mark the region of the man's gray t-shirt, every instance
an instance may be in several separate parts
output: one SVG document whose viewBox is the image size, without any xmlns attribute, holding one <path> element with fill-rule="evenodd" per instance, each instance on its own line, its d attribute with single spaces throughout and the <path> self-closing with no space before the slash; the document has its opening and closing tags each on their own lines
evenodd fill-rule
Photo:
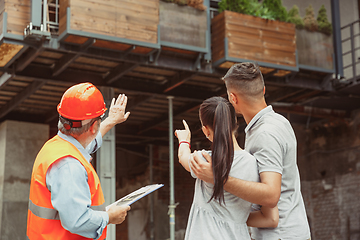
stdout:
<svg viewBox="0 0 360 240">
<path fill-rule="evenodd" d="M 281 115 L 274 112 L 270 105 L 256 114 L 245 129 L 246 136 L 245 145 L 245 149 L 257 159 L 259 173 L 266 172 L 276 172 L 282 174 L 281 195 L 278 203 L 279 215 L 279 223 L 277 228 L 271 229 L 252 228 L 252 238 L 256 240 L 266 239 L 267 240 L 283 239 L 300 240 L 305 240 L 310 238 L 310 232 L 303 200 L 300 190 L 300 178 L 297 163 L 297 143 L 295 135 L 289 121 Z"/>
</svg>

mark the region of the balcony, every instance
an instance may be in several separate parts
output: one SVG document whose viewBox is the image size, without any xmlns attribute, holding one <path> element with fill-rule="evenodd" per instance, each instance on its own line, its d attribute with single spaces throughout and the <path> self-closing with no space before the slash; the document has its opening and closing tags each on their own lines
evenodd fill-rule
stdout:
<svg viewBox="0 0 360 240">
<path fill-rule="evenodd" d="M 0 0 L 0 27 L 1 33 L 0 50 L 2 54 L 0 61 L 0 119 L 22 119 L 30 113 L 35 122 L 55 123 L 57 116 L 55 107 L 62 92 L 72 84 L 85 81 L 90 81 L 99 86 L 116 88 L 116 93 L 123 92 L 129 95 L 129 106 L 132 110 L 133 123 L 127 130 L 126 136 L 141 134 L 145 139 L 154 131 L 167 129 L 167 96 L 174 96 L 175 112 L 177 117 L 182 118 L 189 115 L 194 125 L 198 124 L 196 109 L 204 99 L 216 95 L 226 96 L 226 90 L 223 83 L 220 79 L 234 62 L 257 61 L 260 65 L 266 82 L 267 90 L 266 96 L 268 103 L 280 103 L 282 112 L 301 116 L 310 114 L 304 112 L 302 104 L 307 101 L 336 91 L 336 82 L 333 78 L 333 55 L 331 38 L 320 39 L 311 49 L 306 42 L 299 43 L 301 34 L 292 24 L 265 20 L 249 16 L 239 16 L 229 12 L 219 14 L 214 6 L 215 1 L 206 0 L 202 9 L 154 0 L 91 0 L 57 0 L 45 1 L 45 6 L 41 0 L 23 0 Z M 318 116 L 324 118 L 327 114 Z"/>
</svg>

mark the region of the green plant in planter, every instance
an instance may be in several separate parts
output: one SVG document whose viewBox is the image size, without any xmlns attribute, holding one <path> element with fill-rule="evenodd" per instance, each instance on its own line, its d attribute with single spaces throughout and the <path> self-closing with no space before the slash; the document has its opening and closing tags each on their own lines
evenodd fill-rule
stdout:
<svg viewBox="0 0 360 240">
<path fill-rule="evenodd" d="M 282 0 L 264 0 L 262 4 L 263 7 L 268 9 L 274 19 L 277 20 L 281 21 L 286 22 L 288 18 L 288 13 L 286 9 L 282 4 Z"/>
<path fill-rule="evenodd" d="M 306 14 L 303 20 L 304 22 L 305 29 L 309 30 L 310 31 L 317 31 L 318 29 L 318 24 L 316 19 L 315 18 L 314 10 L 311 4 L 306 8 Z"/>
<path fill-rule="evenodd" d="M 318 24 L 318 28 L 319 32 L 326 33 L 324 34 L 331 35 L 332 33 L 332 24 L 328 21 L 327 16 L 326 10 L 324 5 L 323 4 L 319 10 L 317 20 Z"/>
<path fill-rule="evenodd" d="M 226 10 L 246 14 L 248 14 L 250 6 L 250 2 L 254 2 L 251 0 L 222 0 L 222 1 L 218 3 L 219 7 L 219 11 L 220 13 Z"/>
<path fill-rule="evenodd" d="M 295 5 L 289 10 L 288 15 L 288 22 L 295 24 L 296 28 L 301 29 L 305 28 L 304 27 L 304 22 L 302 18 L 301 18 L 299 14 L 299 10 L 298 6 Z"/>
<path fill-rule="evenodd" d="M 248 14 L 253 16 L 260 17 L 264 19 L 275 20 L 275 16 L 273 12 L 271 11 L 265 6 L 259 2 L 255 0 L 256 1 L 251 1 L 250 4 L 248 11 Z"/>
<path fill-rule="evenodd" d="M 264 0 L 262 3 L 257 0 L 222 0 L 219 4 L 219 11 L 220 13 L 225 10 L 227 10 L 244 14 L 260 17 L 265 19 L 274 20 L 287 21 L 287 13 L 286 9 L 282 4 L 282 0 Z"/>
</svg>

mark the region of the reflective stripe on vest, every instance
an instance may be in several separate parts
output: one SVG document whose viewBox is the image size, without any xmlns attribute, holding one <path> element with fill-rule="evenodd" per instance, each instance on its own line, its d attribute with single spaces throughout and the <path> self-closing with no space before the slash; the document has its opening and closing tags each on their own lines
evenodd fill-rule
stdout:
<svg viewBox="0 0 360 240">
<path fill-rule="evenodd" d="M 30 200 L 29 199 L 29 203 L 28 207 L 31 212 L 38 217 L 45 219 L 56 220 L 60 220 L 59 215 L 57 210 L 48 208 L 42 207 L 36 205 Z"/>
<path fill-rule="evenodd" d="M 42 207 L 35 205 L 30 199 L 29 202 L 28 207 L 31 212 L 38 217 L 45 219 L 55 220 L 59 220 L 60 219 L 59 216 L 58 211 L 54 209 Z M 105 204 L 101 204 L 103 205 L 95 206 L 90 206 L 90 210 L 91 209 L 95 211 L 105 211 Z"/>
</svg>

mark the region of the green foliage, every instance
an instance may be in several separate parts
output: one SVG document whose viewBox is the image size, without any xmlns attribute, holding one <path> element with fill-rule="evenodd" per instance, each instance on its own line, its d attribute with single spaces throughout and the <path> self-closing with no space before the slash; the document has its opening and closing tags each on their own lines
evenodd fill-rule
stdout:
<svg viewBox="0 0 360 240">
<path fill-rule="evenodd" d="M 220 13 L 226 10 L 227 10 L 244 14 L 248 14 L 249 9 L 251 0 L 223 0 L 218 4 L 219 6 L 219 11 Z"/>
<path fill-rule="evenodd" d="M 264 19 L 275 20 L 274 13 L 269 10 L 269 9 L 259 2 L 255 0 L 256 1 L 251 1 L 250 4 L 248 11 L 248 14 L 251 15 L 258 17 L 260 17 Z"/>
<path fill-rule="evenodd" d="M 301 29 L 305 28 L 304 27 L 304 23 L 303 20 L 300 16 L 299 14 L 299 10 L 298 6 L 294 5 L 289 11 L 288 14 L 288 22 L 295 24 L 296 28 Z"/>
<path fill-rule="evenodd" d="M 222 0 L 219 4 L 219 12 L 226 10 L 254 16 L 259 17 L 266 19 L 274 20 L 287 21 L 287 13 L 286 8 L 282 6 L 282 0 L 265 0 L 264 2 L 260 2 L 257 0 Z"/>
<path fill-rule="evenodd" d="M 275 20 L 283 21 L 286 22 L 288 18 L 288 13 L 286 9 L 282 4 L 282 0 L 264 0 L 262 4 L 263 7 L 268 9 L 268 10 L 272 15 Z"/>
<path fill-rule="evenodd" d="M 307 29 L 309 31 L 317 31 L 318 29 L 318 24 L 316 19 L 315 18 L 314 10 L 311 4 L 306 8 L 306 14 L 303 20 L 304 22 L 305 29 Z"/>
<path fill-rule="evenodd" d="M 319 10 L 317 20 L 318 24 L 318 28 L 319 32 L 322 32 L 328 35 L 331 35 L 332 33 L 332 24 L 328 21 L 327 16 L 326 10 L 324 5 L 323 4 Z"/>
</svg>

